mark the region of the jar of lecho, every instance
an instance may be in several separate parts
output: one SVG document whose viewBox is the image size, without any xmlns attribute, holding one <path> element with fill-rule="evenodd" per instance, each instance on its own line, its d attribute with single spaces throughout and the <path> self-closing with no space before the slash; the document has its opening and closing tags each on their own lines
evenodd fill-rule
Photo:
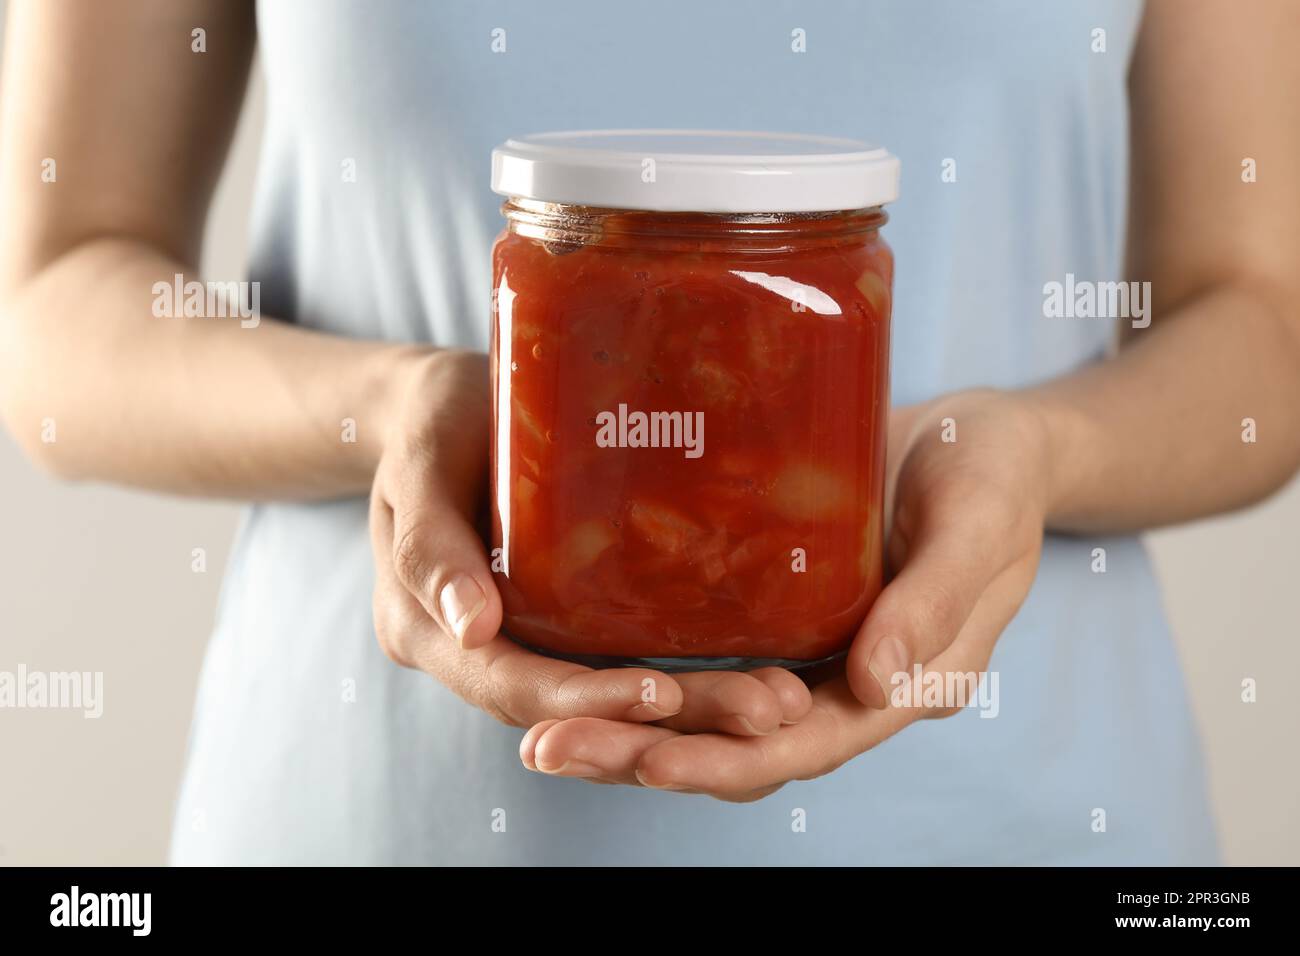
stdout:
<svg viewBox="0 0 1300 956">
<path fill-rule="evenodd" d="M 844 652 L 882 585 L 882 541 L 892 257 L 879 232 L 898 189 L 899 161 L 883 149 L 848 140 L 800 135 L 686 131 L 602 131 L 534 135 L 510 140 L 493 152 L 492 189 L 503 196 L 506 225 L 493 249 L 491 504 L 493 559 L 509 636 L 537 650 L 596 666 L 635 664 L 673 670 L 811 665 Z"/>
</svg>

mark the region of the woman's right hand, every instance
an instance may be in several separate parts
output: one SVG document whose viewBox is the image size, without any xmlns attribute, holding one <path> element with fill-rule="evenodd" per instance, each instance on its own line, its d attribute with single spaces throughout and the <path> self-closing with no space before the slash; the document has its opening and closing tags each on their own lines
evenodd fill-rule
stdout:
<svg viewBox="0 0 1300 956">
<path fill-rule="evenodd" d="M 511 726 L 529 727 L 545 721 L 586 716 L 633 723 L 658 722 L 677 731 L 713 731 L 747 736 L 762 735 L 804 717 L 812 703 L 805 684 L 786 670 L 769 668 L 749 673 L 703 672 L 671 676 L 639 667 L 597 670 L 532 653 L 500 633 L 503 606 L 490 570 L 486 547 L 475 525 L 487 486 L 491 412 L 487 356 L 480 353 L 439 349 L 409 358 L 403 393 L 386 434 L 370 500 L 370 526 L 375 559 L 374 623 L 381 647 L 396 663 L 425 671 L 471 703 Z M 539 771 L 569 772 L 538 759 Z"/>
</svg>

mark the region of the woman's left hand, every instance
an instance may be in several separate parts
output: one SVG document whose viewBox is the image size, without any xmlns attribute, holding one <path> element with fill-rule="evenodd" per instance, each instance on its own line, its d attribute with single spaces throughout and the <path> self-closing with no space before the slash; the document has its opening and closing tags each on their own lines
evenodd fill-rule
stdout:
<svg viewBox="0 0 1300 956">
<path fill-rule="evenodd" d="M 802 720 L 762 736 L 742 737 L 712 733 L 684 734 L 653 724 L 636 725 L 590 718 L 546 721 L 531 728 L 521 744 L 521 759 L 529 769 L 600 781 L 708 794 L 724 800 L 749 801 L 771 794 L 788 781 L 820 777 L 922 718 L 949 716 L 971 701 L 945 700 L 937 707 L 930 696 L 913 691 L 904 674 L 915 680 L 914 664 L 922 664 L 924 675 L 984 674 L 997 639 L 1023 603 L 1034 578 L 1041 550 L 1050 490 L 1047 426 L 1032 405 L 1010 393 L 981 390 L 953 394 L 922 405 L 897 410 L 891 417 L 886 508 L 893 524 L 887 531 L 887 562 L 895 574 L 876 600 L 852 645 L 843 672 L 814 688 L 812 712 Z M 971 686 L 959 680 L 936 686 Z"/>
</svg>

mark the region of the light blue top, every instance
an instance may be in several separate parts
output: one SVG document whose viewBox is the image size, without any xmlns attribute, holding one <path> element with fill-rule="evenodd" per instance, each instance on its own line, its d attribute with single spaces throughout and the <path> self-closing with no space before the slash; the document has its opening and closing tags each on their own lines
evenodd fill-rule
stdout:
<svg viewBox="0 0 1300 956">
<path fill-rule="evenodd" d="M 880 142 L 903 159 L 903 193 L 884 232 L 898 258 L 893 353 L 894 400 L 902 404 L 971 385 L 1017 386 L 1059 374 L 1101 355 L 1111 329 L 1101 320 L 1043 318 L 1042 284 L 1055 278 L 1119 278 L 1126 188 L 1126 71 L 1141 11 L 1135 0 L 1043 4 L 1034 0 L 708 3 L 680 0 L 631 5 L 590 0 L 406 3 L 277 0 L 260 5 L 260 45 L 270 93 L 250 266 L 265 312 L 337 334 L 487 347 L 490 243 L 502 224 L 488 184 L 490 147 L 513 134 L 558 129 L 620 127 L 728 128 L 823 133 Z M 201 681 L 172 848 L 176 863 L 1201 863 L 1217 859 L 1196 733 L 1148 560 L 1138 539 L 1048 539 L 1034 591 L 994 652 L 1001 704 L 995 720 L 968 709 L 950 720 L 922 722 L 831 774 L 748 805 L 545 777 L 523 770 L 516 753 L 521 731 L 500 726 L 424 675 L 392 665 L 379 650 L 371 626 L 372 570 L 364 501 L 252 507 L 238 537 Z M 1091 549 L 1107 548 L 1107 573 L 1091 571 Z M 792 832 L 793 809 L 807 811 L 807 832 Z M 794 29 L 806 31 L 806 53 L 792 52 Z M 944 160 L 956 160 L 956 182 L 941 181 Z M 505 52 L 493 52 L 493 29 L 504 28 Z M 1105 52 L 1094 52 L 1094 28 L 1105 29 Z M 492 829 L 496 810 L 505 810 L 505 833 Z"/>
</svg>

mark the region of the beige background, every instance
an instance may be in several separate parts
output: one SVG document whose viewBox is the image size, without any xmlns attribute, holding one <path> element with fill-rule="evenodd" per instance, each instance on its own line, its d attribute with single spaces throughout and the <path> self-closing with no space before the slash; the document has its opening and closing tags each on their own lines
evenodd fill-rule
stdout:
<svg viewBox="0 0 1300 956">
<path fill-rule="evenodd" d="M 100 720 L 85 720 L 79 712 L 0 710 L 0 864 L 151 864 L 163 862 L 196 679 L 238 511 L 230 505 L 171 500 L 106 487 L 57 485 L 29 467 L 6 434 L 0 433 L 0 669 L 104 671 L 105 714 Z M 1205 744 L 1226 859 L 1233 864 L 1300 864 L 1300 791 L 1293 682 L 1300 673 L 1300 580 L 1300 483 L 1249 512 L 1152 535 L 1151 541 Z M 255 83 L 232 158 L 215 204 L 204 267 L 209 276 L 231 278 L 243 273 L 244 234 L 262 112 L 260 83 Z M 1258 703 L 1241 703 L 1241 681 L 1248 676 L 1258 680 Z M 191 571 L 191 551 L 198 546 L 207 551 L 207 573 Z"/>
</svg>

